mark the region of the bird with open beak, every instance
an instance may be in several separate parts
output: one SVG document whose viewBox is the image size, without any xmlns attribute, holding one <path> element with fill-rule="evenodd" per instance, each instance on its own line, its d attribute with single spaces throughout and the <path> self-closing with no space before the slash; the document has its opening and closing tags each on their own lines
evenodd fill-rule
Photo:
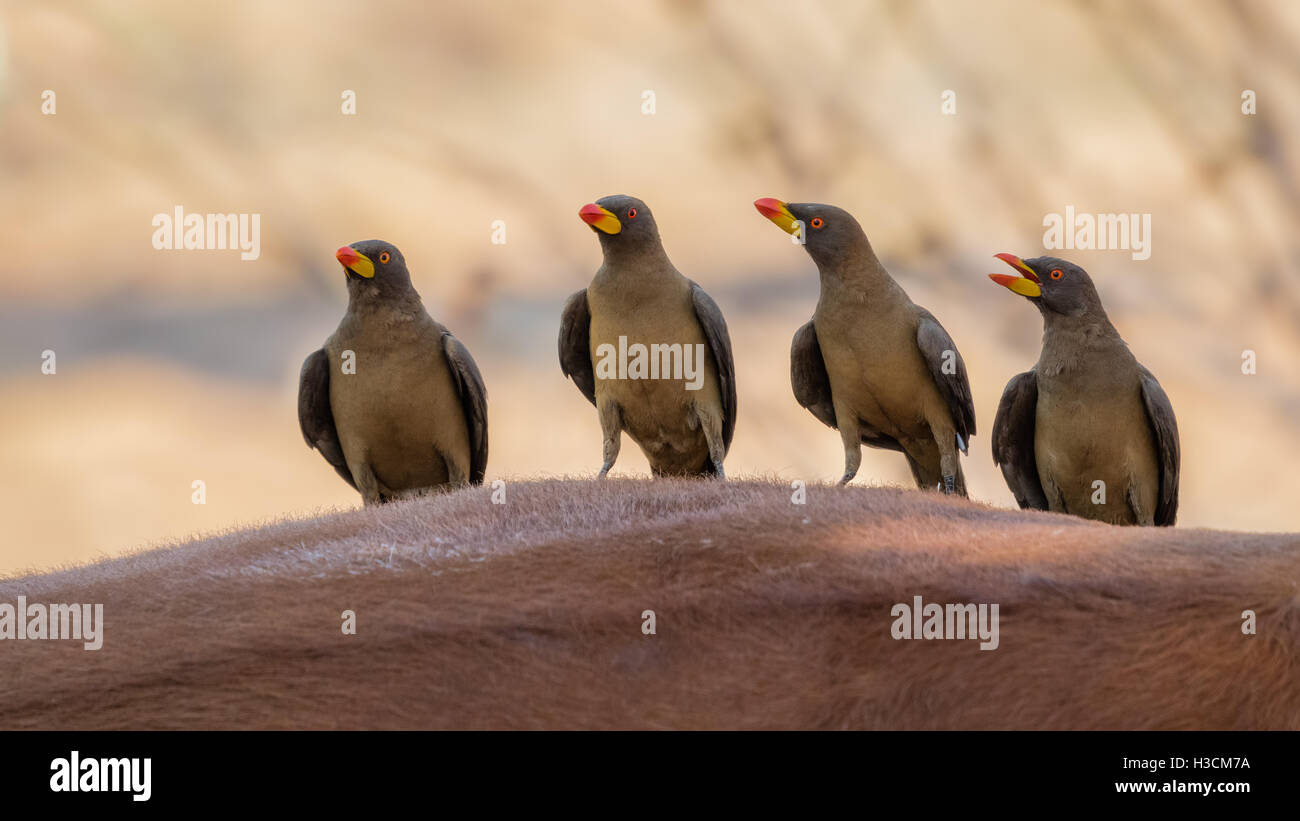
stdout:
<svg viewBox="0 0 1300 821">
<path fill-rule="evenodd" d="M 486 389 L 476 364 L 463 344 L 428 314 L 412 284 L 403 255 L 395 246 L 377 239 L 340 247 L 335 256 L 343 269 L 349 295 L 348 307 L 336 331 L 303 363 L 299 389 L 299 422 L 305 439 L 370 506 L 430 489 L 446 489 L 483 482 L 488 454 Z"/>
<path fill-rule="evenodd" d="M 993 281 L 1033 303 L 1043 317 L 1044 331 L 1040 357 L 1033 368 L 1012 378 L 1003 393 L 994 422 L 992 454 L 1020 507 L 1054 511 L 1122 525 L 1173 525 L 1177 514 L 1180 461 L 1179 435 L 1171 403 L 1155 377 L 1139 363 L 1108 318 L 1089 274 L 1077 265 L 1054 257 L 1023 259 L 1006 252 L 996 255 L 1017 273 L 988 275 Z"/>
<path fill-rule="evenodd" d="M 795 333 L 791 350 L 791 379 L 796 400 L 823 423 L 841 432 L 846 464 L 840 483 L 848 483 L 859 471 L 862 444 L 902 452 L 919 487 L 967 495 L 958 453 L 967 451 L 970 438 L 976 433 L 972 396 L 965 365 L 951 337 L 930 312 L 914 303 L 880 263 L 859 223 L 849 213 L 835 206 L 811 203 L 788 203 L 765 197 L 754 202 L 759 213 L 801 241 L 819 271 L 821 293 L 811 320 Z"/>
<path fill-rule="evenodd" d="M 570 296 L 563 309 L 558 344 L 561 369 L 596 408 L 603 437 L 603 461 L 599 476 L 604 478 L 617 460 L 623 430 L 640 446 L 656 476 L 707 475 L 725 479 L 723 463 L 733 438 L 737 405 L 734 364 L 728 330 L 719 307 L 700 286 L 681 274 L 665 254 L 653 214 L 646 204 L 633 196 L 609 196 L 581 207 L 578 214 L 599 240 L 604 260 L 587 288 Z M 638 348 L 664 364 L 649 378 L 627 378 L 635 374 L 596 366 L 612 352 Z M 688 380 L 684 371 L 671 367 L 674 356 L 691 356 L 698 379 Z"/>
</svg>

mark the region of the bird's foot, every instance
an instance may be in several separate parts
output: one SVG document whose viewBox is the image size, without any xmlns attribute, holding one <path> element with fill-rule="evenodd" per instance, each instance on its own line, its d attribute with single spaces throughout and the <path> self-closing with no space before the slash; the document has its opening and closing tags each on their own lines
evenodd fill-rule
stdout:
<svg viewBox="0 0 1300 821">
<path fill-rule="evenodd" d="M 943 478 L 943 483 L 944 493 L 950 495 L 955 494 L 955 477 L 951 475 L 945 475 Z"/>
</svg>

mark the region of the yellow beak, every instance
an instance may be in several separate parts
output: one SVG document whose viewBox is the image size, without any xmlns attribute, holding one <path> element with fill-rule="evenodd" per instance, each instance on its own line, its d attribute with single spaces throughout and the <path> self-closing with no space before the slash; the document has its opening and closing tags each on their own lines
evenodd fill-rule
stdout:
<svg viewBox="0 0 1300 821">
<path fill-rule="evenodd" d="M 617 234 L 621 232 L 622 225 L 618 217 L 608 210 L 594 203 L 590 203 L 582 207 L 579 212 L 580 219 L 595 228 L 607 234 Z"/>
<path fill-rule="evenodd" d="M 800 235 L 800 223 L 791 213 L 786 203 L 770 197 L 756 200 L 754 204 L 759 213 L 771 221 L 783 230 L 795 237 Z"/>
<path fill-rule="evenodd" d="M 1040 297 L 1042 292 L 1037 274 L 1020 258 L 1008 253 L 1001 253 L 994 256 L 1002 260 L 1015 269 L 1022 271 L 1023 275 L 988 274 L 990 279 L 1015 293 L 1032 298 Z"/>
<path fill-rule="evenodd" d="M 354 273 L 365 278 L 373 278 L 375 272 L 372 261 L 349 246 L 342 246 L 336 252 L 336 257 L 343 266 Z"/>
</svg>

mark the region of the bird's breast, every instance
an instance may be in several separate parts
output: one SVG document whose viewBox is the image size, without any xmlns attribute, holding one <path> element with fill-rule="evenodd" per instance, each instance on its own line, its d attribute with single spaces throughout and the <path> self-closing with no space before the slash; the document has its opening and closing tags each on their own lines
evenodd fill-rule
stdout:
<svg viewBox="0 0 1300 821">
<path fill-rule="evenodd" d="M 1090 498 L 1098 488 L 1095 482 L 1103 482 L 1107 493 L 1121 498 L 1131 479 L 1151 474 L 1156 462 L 1153 438 L 1138 387 L 1116 384 L 1113 380 L 1065 379 L 1058 377 L 1040 377 L 1038 401 L 1035 413 L 1035 453 L 1040 474 L 1059 487 Z"/>
<path fill-rule="evenodd" d="M 814 321 L 833 394 L 838 401 L 850 403 L 865 418 L 884 412 L 893 422 L 902 423 L 918 415 L 918 395 L 933 392 L 933 380 L 915 342 L 915 326 L 905 316 L 857 314 L 852 315 L 842 312 L 822 316 L 814 315 Z M 871 418 L 873 422 L 883 425 L 892 424 L 883 418 Z"/>
</svg>

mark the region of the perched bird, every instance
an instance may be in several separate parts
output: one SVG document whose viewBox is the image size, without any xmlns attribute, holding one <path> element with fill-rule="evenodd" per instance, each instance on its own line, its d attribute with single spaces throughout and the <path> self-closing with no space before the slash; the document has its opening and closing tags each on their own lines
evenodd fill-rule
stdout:
<svg viewBox="0 0 1300 821">
<path fill-rule="evenodd" d="M 840 431 L 845 453 L 845 468 L 840 485 L 855 477 L 861 462 L 860 444 L 902 452 L 919 487 L 967 495 L 958 452 L 965 452 L 976 429 L 971 391 L 964 362 L 950 336 L 931 313 L 914 303 L 880 263 L 859 223 L 846 211 L 826 204 L 786 203 L 769 197 L 754 202 L 759 212 L 787 232 L 799 238 L 818 268 L 822 290 L 812 319 L 795 333 L 791 350 L 791 379 L 796 400 L 823 423 Z"/>
<path fill-rule="evenodd" d="M 652 212 L 640 199 L 623 195 L 606 197 L 581 208 L 578 215 L 597 234 L 604 258 L 589 287 L 570 296 L 563 309 L 558 344 L 561 369 L 597 409 L 603 436 L 603 463 L 599 476 L 604 477 L 617 460 L 623 430 L 640 446 L 656 476 L 705 474 L 725 478 L 723 464 L 734 434 L 737 402 L 732 350 L 726 324 L 717 305 L 698 285 L 678 272 L 664 251 Z"/>
<path fill-rule="evenodd" d="M 486 390 L 478 368 L 466 348 L 444 327 L 429 316 L 413 286 L 402 253 L 388 242 L 370 240 L 339 248 L 335 255 L 344 268 L 349 298 L 347 310 L 336 331 L 303 363 L 299 388 L 299 423 L 305 439 L 371 505 L 427 489 L 439 489 L 483 482 L 488 453 Z"/>
<path fill-rule="evenodd" d="M 995 282 L 1032 301 L 1044 318 L 1044 333 L 1040 357 L 1033 369 L 1012 378 L 1005 388 L 994 422 L 993 456 L 1020 507 L 1062 512 L 1116 524 L 1173 525 L 1177 514 L 1180 461 L 1179 435 L 1171 403 L 1155 377 L 1138 362 L 1108 318 L 1090 276 L 1079 266 L 1050 256 L 1025 260 L 1005 253 L 995 255 L 1017 270 L 1019 275 L 989 274 Z"/>
</svg>

